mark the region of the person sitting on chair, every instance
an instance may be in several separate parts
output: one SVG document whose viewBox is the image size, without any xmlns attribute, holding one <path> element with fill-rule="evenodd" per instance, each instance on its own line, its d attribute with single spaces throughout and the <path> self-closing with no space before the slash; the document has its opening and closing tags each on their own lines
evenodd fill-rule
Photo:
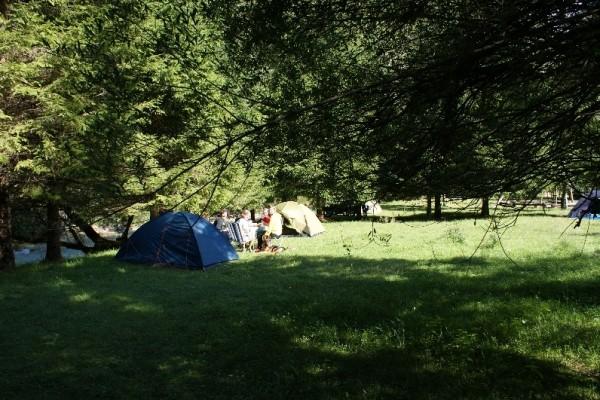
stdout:
<svg viewBox="0 0 600 400">
<path fill-rule="evenodd" d="M 262 249 L 263 242 L 265 237 L 278 239 L 282 236 L 283 224 L 283 217 L 276 210 L 274 206 L 270 206 L 268 213 L 270 218 L 269 223 L 264 234 L 259 238 L 259 249 Z"/>
<path fill-rule="evenodd" d="M 225 208 L 222 211 L 217 214 L 217 217 L 214 223 L 215 228 L 220 232 L 226 236 L 228 237 L 228 226 L 230 222 L 229 223 L 228 216 L 228 212 Z"/>
<path fill-rule="evenodd" d="M 270 218 L 268 213 L 269 209 L 270 208 L 264 208 L 262 214 L 257 220 L 258 223 L 256 233 L 256 240 L 260 240 L 261 236 L 265 233 L 270 221 Z"/>
<path fill-rule="evenodd" d="M 267 206 L 266 208 L 264 208 L 261 216 L 259 219 L 261 224 L 266 228 L 270 222 L 269 209 Z"/>
<path fill-rule="evenodd" d="M 236 223 L 239 225 L 243 243 L 251 242 L 254 238 L 253 232 L 256 228 L 256 224 L 251 221 L 251 215 L 250 211 L 246 209 L 242 211 L 240 219 Z"/>
</svg>

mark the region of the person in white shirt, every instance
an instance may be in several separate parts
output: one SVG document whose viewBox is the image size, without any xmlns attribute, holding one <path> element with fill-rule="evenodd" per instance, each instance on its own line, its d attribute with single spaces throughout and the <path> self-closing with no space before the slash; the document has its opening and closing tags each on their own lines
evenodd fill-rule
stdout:
<svg viewBox="0 0 600 400">
<path fill-rule="evenodd" d="M 256 224 L 251 221 L 251 215 L 250 211 L 246 209 L 242 211 L 241 218 L 236 222 L 239 226 L 242 237 L 242 241 L 245 243 L 253 240 L 256 233 Z"/>
</svg>

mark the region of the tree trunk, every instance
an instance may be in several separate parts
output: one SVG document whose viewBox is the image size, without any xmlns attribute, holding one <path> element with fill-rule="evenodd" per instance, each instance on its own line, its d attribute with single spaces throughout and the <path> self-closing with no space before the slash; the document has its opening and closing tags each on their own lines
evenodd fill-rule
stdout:
<svg viewBox="0 0 600 400">
<path fill-rule="evenodd" d="M 324 211 L 326 204 L 326 203 L 323 197 L 319 196 L 318 196 L 314 199 L 314 203 L 313 206 L 315 207 L 316 213 L 317 218 L 321 221 L 325 221 Z"/>
<path fill-rule="evenodd" d="M 439 221 L 443 220 L 442 219 L 442 213 L 441 198 L 441 194 L 437 193 L 436 193 L 434 197 L 434 220 Z"/>
<path fill-rule="evenodd" d="M 125 228 L 119 240 L 124 243 L 127 239 L 128 241 L 129 231 L 134 218 L 134 216 L 130 215 L 127 220 Z"/>
<path fill-rule="evenodd" d="M 57 262 L 62 261 L 61 246 L 61 242 L 60 240 L 62 231 L 62 227 L 58 203 L 51 201 L 47 203 L 47 243 L 45 261 L 50 262 Z"/>
<path fill-rule="evenodd" d="M 561 201 L 560 208 L 563 209 L 567 209 L 568 197 L 567 187 L 565 185 L 562 190 L 561 197 Z"/>
<path fill-rule="evenodd" d="M 76 213 L 69 207 L 64 207 L 65 212 L 67 215 L 70 221 L 78 227 L 95 243 L 99 241 L 105 240 L 95 231 L 93 227 L 86 222 L 83 218 Z"/>
<path fill-rule="evenodd" d="M 482 200 L 481 216 L 484 217 L 489 217 L 490 214 L 489 209 L 489 197 L 483 197 Z"/>
<path fill-rule="evenodd" d="M 357 220 L 361 220 L 362 218 L 363 209 L 362 208 L 362 204 L 358 203 L 354 208 L 355 218 Z"/>
<path fill-rule="evenodd" d="M 8 12 L 9 8 L 8 6 L 9 0 L 0 0 L 0 14 L 1 14 L 6 18 L 8 18 Z"/>
<path fill-rule="evenodd" d="M 150 220 L 152 220 L 158 218 L 160 215 L 160 208 L 158 207 L 154 207 L 150 209 Z"/>
<path fill-rule="evenodd" d="M 78 244 L 74 244 L 69 242 L 61 242 L 61 246 L 69 248 L 81 250 L 87 253 L 90 251 L 90 248 L 86 246 L 85 245 L 81 239 L 78 232 L 73 228 L 72 224 L 68 224 L 68 229 L 71 234 L 73 238 L 77 243 Z"/>
<path fill-rule="evenodd" d="M 432 196 L 429 194 L 427 194 L 427 200 L 426 211 L 426 215 L 429 219 L 431 217 L 432 211 Z"/>
<path fill-rule="evenodd" d="M 7 189 L 4 187 L 0 187 L 0 271 L 15 268 L 15 261 L 12 243 L 11 210 L 10 211 L 9 195 Z"/>
<path fill-rule="evenodd" d="M 64 207 L 65 212 L 69 218 L 69 220 L 85 233 L 87 237 L 91 239 L 95 243 L 93 248 L 86 247 L 81 249 L 85 252 L 90 252 L 106 250 L 111 249 L 115 249 L 120 247 L 120 241 L 115 241 L 104 238 L 97 233 L 93 227 L 89 224 L 80 216 L 69 207 Z"/>
</svg>

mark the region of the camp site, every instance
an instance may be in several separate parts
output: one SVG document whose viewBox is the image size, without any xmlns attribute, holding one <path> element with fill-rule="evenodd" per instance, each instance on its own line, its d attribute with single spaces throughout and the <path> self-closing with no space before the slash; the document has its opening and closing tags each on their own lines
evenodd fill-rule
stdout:
<svg viewBox="0 0 600 400">
<path fill-rule="evenodd" d="M 0 0 L 0 399 L 210 399 L 600 400 L 600 65 L 600 1 L 369 1 L 115 0 Z"/>
</svg>

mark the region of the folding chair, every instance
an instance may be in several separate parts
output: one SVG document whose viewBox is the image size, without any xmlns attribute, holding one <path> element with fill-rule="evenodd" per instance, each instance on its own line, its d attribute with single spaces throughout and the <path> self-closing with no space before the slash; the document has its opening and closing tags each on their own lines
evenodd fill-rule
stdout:
<svg viewBox="0 0 600 400">
<path fill-rule="evenodd" d="M 239 243 L 239 239 L 241 239 L 241 234 L 240 236 L 236 236 L 236 233 L 234 228 L 235 227 L 233 226 L 237 224 L 231 223 L 227 225 L 228 236 L 229 236 L 230 241 L 237 242 Z"/>
<path fill-rule="evenodd" d="M 247 241 L 244 241 L 239 225 L 237 223 L 233 223 L 228 226 L 228 230 L 230 234 L 234 239 L 232 240 L 238 243 L 239 247 L 241 247 L 243 251 L 250 251 L 254 250 L 254 244 L 255 246 L 254 240 L 251 239 Z"/>
</svg>

